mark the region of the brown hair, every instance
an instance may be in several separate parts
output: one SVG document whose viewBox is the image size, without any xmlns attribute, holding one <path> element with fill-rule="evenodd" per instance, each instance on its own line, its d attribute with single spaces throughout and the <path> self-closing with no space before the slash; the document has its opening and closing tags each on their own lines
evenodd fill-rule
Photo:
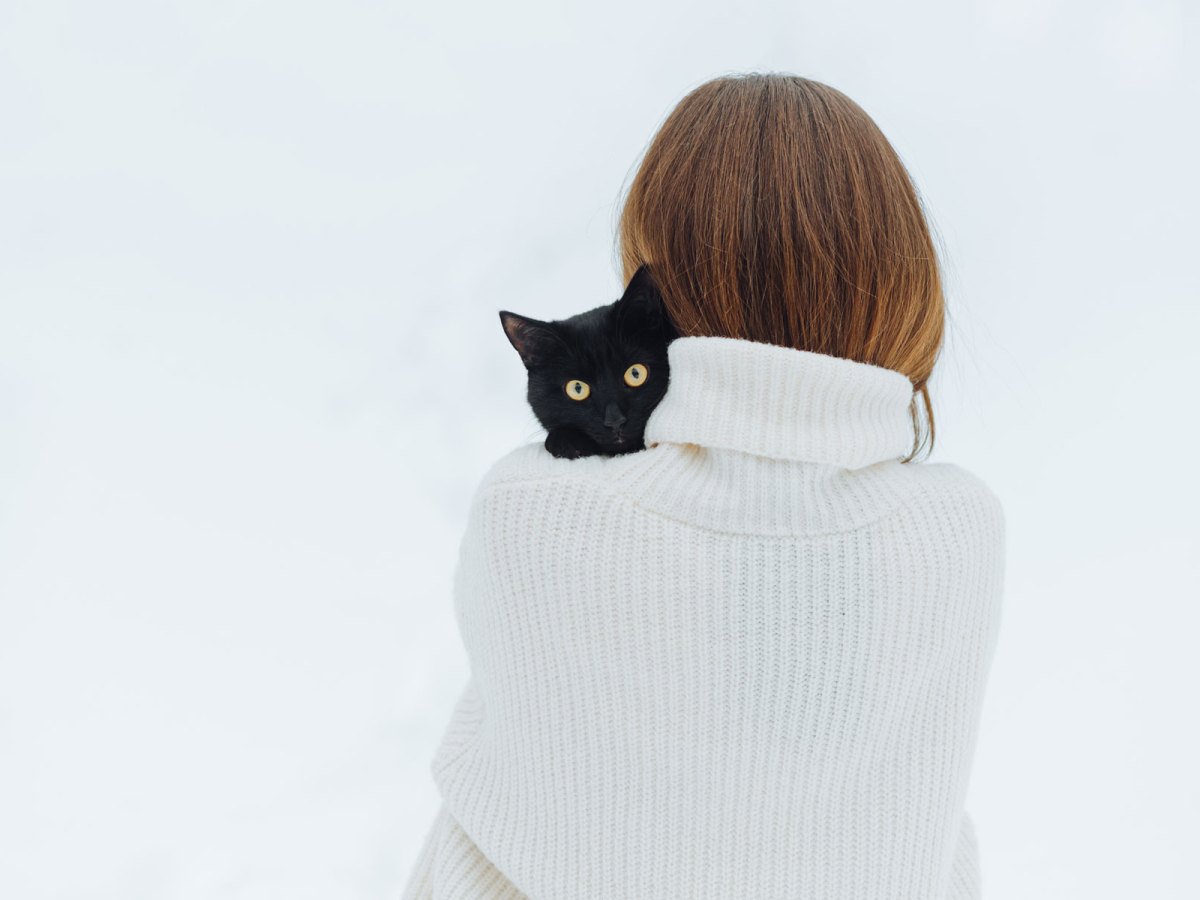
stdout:
<svg viewBox="0 0 1200 900">
<path fill-rule="evenodd" d="M 943 338 L 944 303 L 938 259 L 918 195 L 900 159 L 874 121 L 853 100 L 827 85 L 794 75 L 753 73 L 716 78 L 689 92 L 669 114 L 648 147 L 624 200 L 617 238 L 626 283 L 642 263 L 649 264 L 671 318 L 681 334 L 736 337 L 842 357 L 899 371 L 913 382 L 914 457 L 926 442 L 916 399 L 921 398 L 930 448 L 935 433 L 928 384 Z"/>
</svg>

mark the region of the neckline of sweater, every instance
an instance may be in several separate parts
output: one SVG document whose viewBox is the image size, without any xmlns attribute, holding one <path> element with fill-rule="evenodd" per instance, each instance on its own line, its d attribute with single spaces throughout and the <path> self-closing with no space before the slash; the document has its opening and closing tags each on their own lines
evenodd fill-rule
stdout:
<svg viewBox="0 0 1200 900">
<path fill-rule="evenodd" d="M 743 339 L 711 336 L 686 336 L 675 339 L 668 347 L 670 378 L 667 393 L 646 422 L 645 444 L 676 443 L 741 451 L 773 458 L 815 462 L 846 468 L 858 468 L 903 457 L 912 448 L 912 383 L 900 372 L 847 359 Z"/>
</svg>

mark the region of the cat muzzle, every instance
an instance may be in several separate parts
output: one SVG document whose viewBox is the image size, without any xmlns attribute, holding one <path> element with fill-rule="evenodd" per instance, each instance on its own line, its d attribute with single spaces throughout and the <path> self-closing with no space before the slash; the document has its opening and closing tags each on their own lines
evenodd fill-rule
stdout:
<svg viewBox="0 0 1200 900">
<path fill-rule="evenodd" d="M 617 430 L 628 420 L 615 403 L 610 403 L 606 409 L 604 420 L 604 426 L 612 430 Z"/>
</svg>

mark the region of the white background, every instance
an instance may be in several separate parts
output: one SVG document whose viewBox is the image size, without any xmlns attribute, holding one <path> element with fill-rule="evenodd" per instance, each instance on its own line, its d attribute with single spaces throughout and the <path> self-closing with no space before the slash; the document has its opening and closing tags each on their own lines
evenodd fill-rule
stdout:
<svg viewBox="0 0 1200 900">
<path fill-rule="evenodd" d="M 7 2 L 0 5 L 0 895 L 8 900 L 51 898 L 385 898 L 398 894 L 438 802 L 427 766 L 468 670 L 449 604 L 450 577 L 470 493 L 489 462 L 540 432 L 523 401 L 523 370 L 497 324 L 498 308 L 558 318 L 617 297 L 612 228 L 622 187 L 658 123 L 687 90 L 711 76 L 748 69 L 795 71 L 844 89 L 875 117 L 912 170 L 944 246 L 953 329 L 934 392 L 940 415 L 936 455 L 983 475 L 1006 504 L 1009 532 L 1007 607 L 970 794 L 989 900 L 1200 897 L 1200 728 L 1197 336 L 1200 332 L 1197 13 L 1194 4 L 1139 0 L 820 4 L 681 3 L 512 4 Z"/>
</svg>

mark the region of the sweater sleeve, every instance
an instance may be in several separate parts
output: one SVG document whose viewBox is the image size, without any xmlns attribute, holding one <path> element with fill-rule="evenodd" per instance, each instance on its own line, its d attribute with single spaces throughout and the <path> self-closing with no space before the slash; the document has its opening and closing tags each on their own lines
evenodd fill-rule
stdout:
<svg viewBox="0 0 1200 900">
<path fill-rule="evenodd" d="M 427 835 L 401 900 L 524 900 L 524 896 L 492 863 L 459 824 L 447 803 L 443 801 Z M 492 487 L 522 477 L 538 457 L 539 445 L 527 445 L 518 448 L 494 464 L 483 477 L 472 498 L 454 572 L 454 597 L 483 590 L 484 513 L 485 499 Z M 483 711 L 473 678 L 467 684 L 458 701 L 431 767 L 435 773 L 452 764 L 469 746 L 476 733 Z M 468 626 L 456 601 L 455 607 L 460 629 L 465 634 Z"/>
</svg>

